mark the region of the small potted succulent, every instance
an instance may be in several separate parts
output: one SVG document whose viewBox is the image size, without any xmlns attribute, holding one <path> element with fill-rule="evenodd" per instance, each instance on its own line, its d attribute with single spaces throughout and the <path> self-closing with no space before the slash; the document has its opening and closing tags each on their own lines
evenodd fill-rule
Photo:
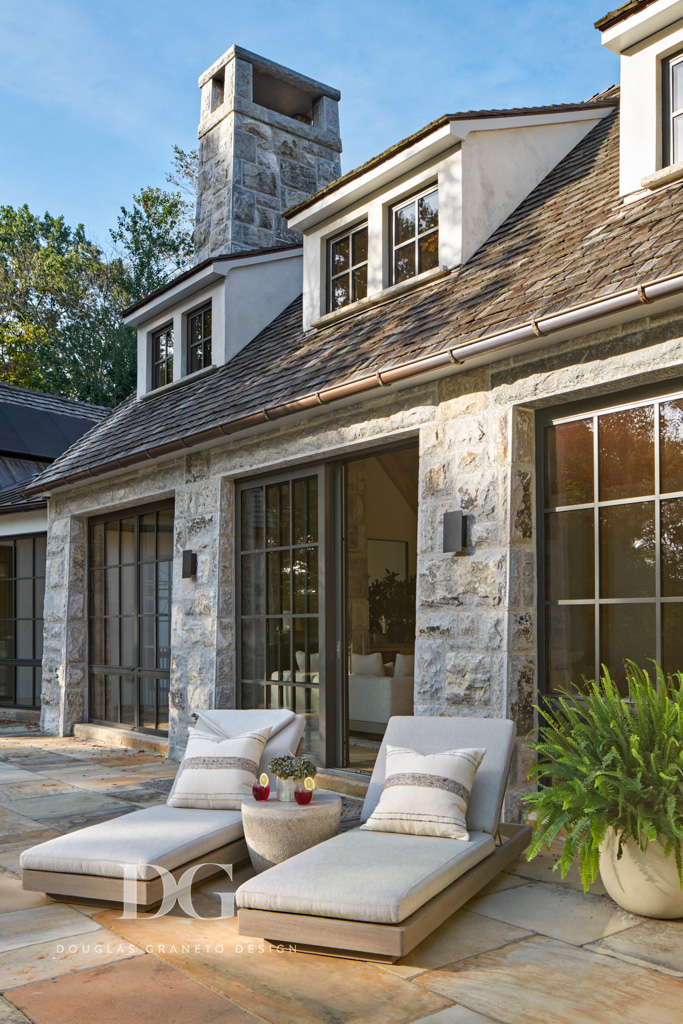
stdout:
<svg viewBox="0 0 683 1024">
<path fill-rule="evenodd" d="M 317 772 L 316 766 L 307 758 L 290 754 L 275 758 L 270 762 L 268 769 L 276 778 L 276 792 L 278 800 L 286 802 L 309 803 L 315 785 L 314 778 Z"/>
<path fill-rule="evenodd" d="M 623 908 L 635 914 L 660 918 L 683 917 L 683 674 L 666 675 L 655 663 L 655 682 L 634 662 L 626 661 L 627 694 L 622 694 L 604 666 L 602 679 L 584 684 L 576 694 L 566 692 L 549 708 L 539 710 L 543 720 L 538 741 L 528 745 L 538 754 L 538 762 L 529 776 L 541 782 L 538 791 L 525 797 L 526 806 L 535 813 L 535 836 L 527 855 L 530 859 L 558 838 L 564 843 L 558 864 L 563 877 L 576 857 L 585 891 L 599 873 L 610 896 Z"/>
</svg>

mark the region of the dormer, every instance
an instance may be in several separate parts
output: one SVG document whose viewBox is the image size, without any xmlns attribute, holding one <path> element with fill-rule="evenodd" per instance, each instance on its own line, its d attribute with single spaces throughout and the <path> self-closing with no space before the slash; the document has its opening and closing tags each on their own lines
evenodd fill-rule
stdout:
<svg viewBox="0 0 683 1024">
<path fill-rule="evenodd" d="M 446 115 L 287 211 L 288 227 L 304 235 L 304 329 L 321 327 L 430 281 L 465 263 L 551 169 L 614 107 L 614 100 L 549 107 Z"/>
<path fill-rule="evenodd" d="M 229 361 L 301 293 L 302 261 L 302 246 L 288 246 L 259 252 L 229 255 L 207 260 L 125 311 L 124 323 L 137 329 L 138 399 L 162 393 L 212 373 Z"/>
<path fill-rule="evenodd" d="M 605 46 L 620 56 L 621 101 L 620 154 L 620 194 L 635 199 L 646 190 L 656 189 L 683 177 L 683 0 L 632 0 L 596 23 Z"/>
</svg>

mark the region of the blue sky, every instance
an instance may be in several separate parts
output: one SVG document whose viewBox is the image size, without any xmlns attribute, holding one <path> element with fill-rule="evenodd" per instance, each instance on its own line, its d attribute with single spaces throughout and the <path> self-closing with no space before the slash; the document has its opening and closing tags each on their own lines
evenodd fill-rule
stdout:
<svg viewBox="0 0 683 1024">
<path fill-rule="evenodd" d="M 444 113 L 473 108 L 535 105 L 584 99 L 618 80 L 618 59 L 602 47 L 593 22 L 617 4 L 595 0 L 391 0 L 251 0 L 192 3 L 182 0 L 30 0 L 0 0 L 0 204 L 27 204 L 36 212 L 63 213 L 69 223 L 84 222 L 91 237 L 105 245 L 119 209 L 142 185 L 163 184 L 174 142 L 187 150 L 195 146 L 199 107 L 198 75 L 234 42 L 340 89 L 344 172 Z"/>
</svg>

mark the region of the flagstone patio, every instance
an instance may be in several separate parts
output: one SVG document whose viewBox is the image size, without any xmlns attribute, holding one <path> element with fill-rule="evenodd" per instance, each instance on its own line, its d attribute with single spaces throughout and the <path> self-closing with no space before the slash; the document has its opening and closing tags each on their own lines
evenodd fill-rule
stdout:
<svg viewBox="0 0 683 1024">
<path fill-rule="evenodd" d="M 661 1024 L 680 1024 L 683 1019 L 683 921 L 661 922 L 630 916 L 610 901 L 599 882 L 584 896 L 575 871 L 563 881 L 552 871 L 553 855 L 514 865 L 402 961 L 390 966 L 293 953 L 238 934 L 235 917 L 221 917 L 221 896 L 231 893 L 250 870 L 245 866 L 234 880 L 212 879 L 195 889 L 194 905 L 202 920 L 190 918 L 179 908 L 159 919 L 150 914 L 124 921 L 118 909 L 57 901 L 22 890 L 19 862 L 20 851 L 50 837 L 162 801 L 177 766 L 158 755 L 42 735 L 34 725 L 0 723 L 0 1024 L 138 1024 L 249 1024 L 406 1024 L 415 1020 L 439 1024 L 621 1024 L 654 1020 Z"/>
</svg>

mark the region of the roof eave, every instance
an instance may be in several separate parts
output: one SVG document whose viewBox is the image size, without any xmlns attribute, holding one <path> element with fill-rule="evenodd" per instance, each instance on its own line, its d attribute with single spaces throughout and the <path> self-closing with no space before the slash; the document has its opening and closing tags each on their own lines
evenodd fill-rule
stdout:
<svg viewBox="0 0 683 1024">
<path fill-rule="evenodd" d="M 324 406 L 356 399 L 373 391 L 377 392 L 390 386 L 406 387 L 501 358 L 512 348 L 536 348 L 583 335 L 592 331 L 683 305 L 683 274 L 679 273 L 642 284 L 549 314 L 540 316 L 473 341 L 454 343 L 439 353 L 374 372 L 254 413 L 218 424 L 210 428 L 88 468 L 27 488 L 24 493 L 49 495 L 54 491 L 94 478 L 123 471 L 144 462 L 172 456 L 182 451 L 218 442 L 224 437 L 266 426 L 271 422 L 303 413 L 312 413 Z"/>
</svg>

